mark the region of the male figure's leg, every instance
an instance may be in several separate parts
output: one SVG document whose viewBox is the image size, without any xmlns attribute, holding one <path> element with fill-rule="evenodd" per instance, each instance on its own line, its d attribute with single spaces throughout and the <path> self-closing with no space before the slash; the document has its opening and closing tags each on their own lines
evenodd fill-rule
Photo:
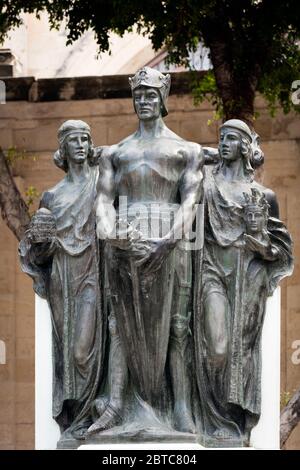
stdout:
<svg viewBox="0 0 300 470">
<path fill-rule="evenodd" d="M 169 352 L 170 368 L 174 398 L 174 425 L 177 430 L 184 432 L 195 433 L 195 426 L 192 418 L 191 407 L 191 388 L 190 379 L 188 371 L 188 358 L 189 354 L 188 347 L 189 326 L 190 320 L 191 282 L 192 269 L 191 268 L 191 252 L 183 249 L 177 248 L 176 259 L 176 265 L 174 285 L 174 297 L 172 307 L 171 332 L 169 346 Z"/>
</svg>

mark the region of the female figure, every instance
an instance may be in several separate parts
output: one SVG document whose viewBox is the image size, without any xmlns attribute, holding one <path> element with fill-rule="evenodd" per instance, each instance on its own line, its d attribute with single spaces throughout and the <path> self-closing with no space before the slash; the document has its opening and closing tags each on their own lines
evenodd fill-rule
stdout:
<svg viewBox="0 0 300 470">
<path fill-rule="evenodd" d="M 204 182 L 205 212 L 205 238 L 203 254 L 203 261 L 199 260 L 195 270 L 202 273 L 194 307 L 195 335 L 198 383 L 202 412 L 201 425 L 205 443 L 212 446 L 235 446 L 248 445 L 251 430 L 260 417 L 260 340 L 267 296 L 272 294 L 281 279 L 292 273 L 291 239 L 283 223 L 269 215 L 267 201 L 253 181 L 253 169 L 251 165 L 252 150 L 251 146 L 252 140 L 251 131 L 245 123 L 236 119 L 225 122 L 221 128 L 219 149 L 220 161 L 215 167 L 206 167 Z"/>
<path fill-rule="evenodd" d="M 20 256 L 23 270 L 33 278 L 35 292 L 48 300 L 51 311 L 53 331 L 53 416 L 59 424 L 63 433 L 61 441 L 68 438 L 82 438 L 87 427 L 91 424 L 90 407 L 96 393 L 99 383 L 103 360 L 104 330 L 104 321 L 101 309 L 99 263 L 99 250 L 96 242 L 94 205 L 98 175 L 98 167 L 92 166 L 93 152 L 89 125 L 81 121 L 68 120 L 58 130 L 59 149 L 54 156 L 54 163 L 66 172 L 66 176 L 54 187 L 43 194 L 39 209 L 33 217 L 25 238 L 20 245 Z"/>
</svg>

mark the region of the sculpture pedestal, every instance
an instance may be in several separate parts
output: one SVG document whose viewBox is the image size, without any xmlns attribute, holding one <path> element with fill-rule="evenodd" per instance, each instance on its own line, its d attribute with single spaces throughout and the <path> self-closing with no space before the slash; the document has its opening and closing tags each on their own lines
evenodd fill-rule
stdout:
<svg viewBox="0 0 300 470">
<path fill-rule="evenodd" d="M 262 335 L 262 411 L 259 423 L 253 430 L 251 436 L 251 447 L 258 449 L 279 449 L 280 435 L 279 429 L 280 423 L 280 288 L 277 288 L 274 294 L 267 302 L 266 315 Z M 59 427 L 52 418 L 52 381 L 51 324 L 49 308 L 46 301 L 36 296 L 36 318 L 35 385 L 35 449 L 55 449 L 60 436 Z M 98 449 L 98 450 L 127 448 L 125 443 L 111 445 L 102 441 L 104 445 L 96 443 L 92 445 L 83 445 L 80 449 Z M 161 444 L 165 450 L 169 445 L 172 449 L 174 444 L 144 443 L 145 449 L 158 449 Z M 181 443 L 180 448 L 190 449 L 188 448 L 204 448 L 188 441 L 185 445 Z M 141 448 L 141 444 L 135 444 L 131 442 L 128 446 L 128 450 Z M 175 445 L 178 450 L 179 444 Z"/>
<path fill-rule="evenodd" d="M 49 308 L 47 302 L 36 295 L 35 298 L 35 448 L 38 450 L 49 450 L 56 449 L 57 442 L 60 437 L 60 431 L 57 423 L 52 417 L 52 328 Z"/>
</svg>

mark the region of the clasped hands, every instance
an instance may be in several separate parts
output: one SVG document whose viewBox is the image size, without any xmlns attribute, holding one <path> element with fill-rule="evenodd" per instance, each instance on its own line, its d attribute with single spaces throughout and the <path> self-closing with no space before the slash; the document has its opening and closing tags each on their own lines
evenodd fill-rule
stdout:
<svg viewBox="0 0 300 470">
<path fill-rule="evenodd" d="M 119 226 L 116 238 L 109 238 L 108 241 L 111 245 L 127 253 L 128 257 L 130 257 L 137 267 L 143 267 L 143 276 L 154 272 L 160 269 L 167 256 L 175 246 L 176 242 L 175 240 L 165 237 L 158 239 L 145 239 L 140 231 L 136 229 L 129 223 L 121 219 L 119 222 Z"/>
</svg>

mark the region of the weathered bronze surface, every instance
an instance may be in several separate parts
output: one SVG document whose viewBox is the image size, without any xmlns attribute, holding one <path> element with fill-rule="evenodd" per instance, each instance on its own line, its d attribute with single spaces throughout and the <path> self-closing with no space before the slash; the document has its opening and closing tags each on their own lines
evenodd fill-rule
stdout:
<svg viewBox="0 0 300 470">
<path fill-rule="evenodd" d="M 66 177 L 56 186 L 45 193 L 20 248 L 22 267 L 33 279 L 35 291 L 48 300 L 52 314 L 54 375 L 53 415 L 61 427 L 62 434 L 58 447 L 77 447 L 79 443 L 145 441 L 183 442 L 192 441 L 215 447 L 248 446 L 251 430 L 260 417 L 261 335 L 267 296 L 271 295 L 281 279 L 292 272 L 291 238 L 281 220 L 275 193 L 254 181 L 254 168 L 262 164 L 264 159 L 257 136 L 240 120 L 229 120 L 221 126 L 219 149 L 203 148 L 198 144 L 185 141 L 166 127 L 162 118 L 168 114 L 167 101 L 171 77 L 145 66 L 130 80 L 134 108 L 138 118 L 138 130 L 119 144 L 93 149 L 89 127 L 81 121 L 66 121 L 59 130 L 59 150 L 54 157 L 55 163 L 66 172 Z"/>
<path fill-rule="evenodd" d="M 259 419 L 261 404 L 261 335 L 267 296 L 271 295 L 281 279 L 292 272 L 291 239 L 283 223 L 277 219 L 277 202 L 274 194 L 253 180 L 253 145 L 251 132 L 246 124 L 238 120 L 229 120 L 220 128 L 219 161 L 215 165 L 206 167 L 204 182 L 205 226 L 205 241 L 203 255 L 198 263 L 196 272 L 201 274 L 201 280 L 197 281 L 199 291 L 194 311 L 197 327 L 195 333 L 199 398 L 202 403 L 201 433 L 207 445 L 220 446 L 249 445 L 250 432 Z"/>
<path fill-rule="evenodd" d="M 91 423 L 90 408 L 96 393 L 103 369 L 103 348 L 106 331 L 100 289 L 99 250 L 95 232 L 95 216 L 93 210 L 97 187 L 98 167 L 92 166 L 93 152 L 89 126 L 81 121 L 67 121 L 61 127 L 58 134 L 60 147 L 54 157 L 55 163 L 66 172 L 66 176 L 53 188 L 43 194 L 39 209 L 33 217 L 25 238 L 20 244 L 21 263 L 23 270 L 33 278 L 35 292 L 48 301 L 52 316 L 53 336 L 53 416 L 60 425 L 63 440 L 66 435 L 80 437 Z"/>
</svg>

